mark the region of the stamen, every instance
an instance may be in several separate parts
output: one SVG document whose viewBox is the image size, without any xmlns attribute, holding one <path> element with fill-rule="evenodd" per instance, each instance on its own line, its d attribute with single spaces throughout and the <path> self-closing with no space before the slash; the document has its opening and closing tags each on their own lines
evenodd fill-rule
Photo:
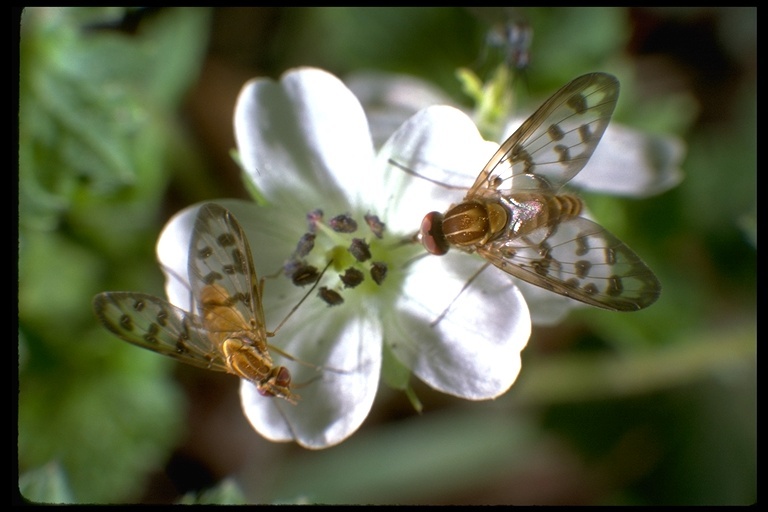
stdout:
<svg viewBox="0 0 768 512">
<path fill-rule="evenodd" d="M 306 217 L 308 225 L 308 229 L 310 233 L 314 233 L 317 228 L 317 224 L 323 220 L 323 211 L 320 209 L 315 209 L 307 214 Z"/>
<path fill-rule="evenodd" d="M 348 250 L 353 256 L 357 261 L 362 262 L 366 261 L 371 258 L 371 254 L 370 249 L 367 243 L 362 239 L 357 238 L 353 238 L 352 242 L 349 247 Z"/>
<path fill-rule="evenodd" d="M 301 238 L 298 243 L 296 248 L 293 254 L 293 259 L 300 259 L 306 257 L 311 251 L 314 247 L 315 240 L 316 236 L 314 233 L 305 233 Z"/>
<path fill-rule="evenodd" d="M 300 266 L 292 273 L 291 278 L 294 285 L 299 286 L 305 286 L 316 282 L 320 276 L 318 269 L 311 265 L 304 264 Z"/>
<path fill-rule="evenodd" d="M 335 231 L 341 233 L 352 233 L 356 231 L 358 226 L 356 221 L 346 214 L 342 214 L 335 217 L 330 220 L 327 224 Z"/>
<path fill-rule="evenodd" d="M 385 223 L 381 222 L 378 216 L 366 213 L 364 217 L 366 222 L 373 233 L 376 237 L 380 239 L 382 238 L 384 229 L 386 225 Z"/>
<path fill-rule="evenodd" d="M 318 296 L 330 306 L 334 306 L 342 304 L 344 301 L 342 296 L 336 291 L 323 286 L 324 287 L 319 288 Z"/>
<path fill-rule="evenodd" d="M 301 237 L 289 261 L 284 264 L 283 271 L 297 287 L 314 283 L 318 288 L 317 295 L 330 306 L 343 304 L 342 290 L 356 288 L 365 282 L 367 272 L 359 263 L 368 262 L 368 272 L 372 280 L 378 285 L 382 285 L 388 273 L 388 264 L 378 261 L 371 261 L 373 257 L 371 246 L 364 238 L 354 238 L 351 234 L 358 230 L 358 222 L 348 213 L 340 214 L 328 220 L 323 220 L 323 210 L 316 209 L 306 215 L 310 230 Z M 326 286 L 320 287 L 321 279 L 316 267 L 308 264 L 308 262 L 316 263 L 319 256 L 336 261 L 336 269 L 345 269 L 338 274 L 340 281 L 330 288 Z M 378 216 L 369 212 L 364 215 L 366 224 L 376 238 L 383 239 L 386 225 Z M 349 258 L 349 254 L 355 259 L 353 263 Z M 398 242 L 395 246 L 400 246 L 404 242 Z"/>
<path fill-rule="evenodd" d="M 381 285 L 387 274 L 388 268 L 386 264 L 382 262 L 373 262 L 370 270 L 371 276 L 377 285 Z"/>
<path fill-rule="evenodd" d="M 359 285 L 364 279 L 364 274 L 359 270 L 353 267 L 350 267 L 346 269 L 344 274 L 340 274 L 339 276 L 341 280 L 344 284 L 346 288 L 353 288 Z"/>
</svg>

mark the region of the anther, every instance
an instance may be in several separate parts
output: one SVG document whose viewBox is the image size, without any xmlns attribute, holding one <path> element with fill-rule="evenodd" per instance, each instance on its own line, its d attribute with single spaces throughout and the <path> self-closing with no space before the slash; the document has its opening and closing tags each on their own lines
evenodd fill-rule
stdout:
<svg viewBox="0 0 768 512">
<path fill-rule="evenodd" d="M 306 217 L 309 232 L 314 233 L 317 228 L 317 224 L 323 220 L 323 211 L 320 209 L 315 209 L 307 214 Z"/>
<path fill-rule="evenodd" d="M 308 284 L 311 284 L 317 281 L 319 277 L 319 272 L 317 268 L 311 265 L 301 265 L 292 273 L 291 278 L 294 285 L 299 286 L 304 286 Z"/>
<path fill-rule="evenodd" d="M 348 215 L 343 214 L 335 217 L 329 220 L 328 224 L 334 231 L 342 233 L 354 233 L 357 229 L 357 222 Z"/>
<path fill-rule="evenodd" d="M 346 269 L 344 274 L 340 274 L 339 276 L 341 280 L 344 284 L 346 288 L 353 288 L 359 285 L 364 279 L 364 274 L 359 270 L 353 267 L 350 267 Z"/>
<path fill-rule="evenodd" d="M 300 259 L 306 257 L 311 251 L 314 247 L 314 244 L 316 236 L 314 233 L 305 233 L 301 238 L 298 243 L 296 248 L 293 254 L 293 258 Z"/>
<path fill-rule="evenodd" d="M 363 262 L 371 258 L 371 253 L 368 244 L 362 239 L 354 238 L 349 246 L 348 250 L 358 262 Z"/>
<path fill-rule="evenodd" d="M 381 222 L 378 216 L 366 213 L 364 217 L 365 220 L 372 232 L 377 238 L 382 239 L 383 233 L 385 227 L 385 223 Z"/>
<path fill-rule="evenodd" d="M 372 279 L 377 283 L 375 284 L 381 285 L 387 274 L 388 268 L 386 264 L 382 262 L 373 262 L 370 271 Z"/>
<path fill-rule="evenodd" d="M 342 296 L 336 291 L 323 286 L 319 288 L 318 295 L 320 298 L 330 306 L 334 306 L 342 304 L 344 301 Z"/>
</svg>

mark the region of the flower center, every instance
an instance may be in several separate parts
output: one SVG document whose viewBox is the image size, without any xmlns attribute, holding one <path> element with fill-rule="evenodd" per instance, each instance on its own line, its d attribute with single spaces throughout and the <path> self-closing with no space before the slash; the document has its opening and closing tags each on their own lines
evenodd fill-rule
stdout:
<svg viewBox="0 0 768 512">
<path fill-rule="evenodd" d="M 307 232 L 300 237 L 295 249 L 283 266 L 283 273 L 296 286 L 302 287 L 316 282 L 321 276 L 321 270 L 331 263 L 324 284 L 318 287 L 317 297 L 330 306 L 341 305 L 352 294 L 376 295 L 383 287 L 396 286 L 401 282 L 399 270 L 405 265 L 408 256 L 419 250 L 419 246 L 388 234 L 384 223 L 375 215 L 366 212 L 361 223 L 351 215 L 345 213 L 327 219 L 322 210 L 318 209 L 307 214 Z M 395 250 L 411 246 L 413 250 Z"/>
</svg>

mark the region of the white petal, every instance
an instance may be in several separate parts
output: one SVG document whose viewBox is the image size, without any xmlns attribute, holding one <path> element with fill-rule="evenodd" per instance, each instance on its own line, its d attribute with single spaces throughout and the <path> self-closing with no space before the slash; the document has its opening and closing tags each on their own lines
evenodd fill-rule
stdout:
<svg viewBox="0 0 768 512">
<path fill-rule="evenodd" d="M 166 224 L 161 233 L 156 246 L 156 253 L 159 264 L 166 275 L 166 282 L 165 287 L 168 298 L 171 303 L 185 310 L 189 311 L 191 307 L 191 289 L 188 276 L 188 254 L 191 241 L 191 236 L 197 213 L 202 203 L 184 209 L 176 213 Z"/>
<path fill-rule="evenodd" d="M 552 292 L 518 279 L 511 278 L 521 291 L 529 308 L 533 324 L 541 326 L 554 326 L 561 322 L 571 310 L 587 306 L 583 303 Z"/>
<path fill-rule="evenodd" d="M 381 364 L 381 327 L 378 319 L 359 311 L 341 316 L 343 309 L 334 310 L 322 303 L 322 311 L 315 307 L 320 301 L 302 305 L 301 315 L 297 315 L 274 338 L 274 344 L 299 359 L 327 367 L 320 372 L 273 354 L 276 363 L 286 365 L 292 373 L 296 393 L 300 395 L 299 404 L 293 405 L 280 399 L 261 396 L 253 385 L 245 381 L 241 382 L 241 401 L 244 412 L 255 430 L 268 439 L 275 441 L 295 441 L 306 448 L 317 449 L 332 446 L 344 440 L 357 430 L 369 413 L 378 387 Z M 308 315 L 304 305 L 310 306 L 313 311 Z"/>
<path fill-rule="evenodd" d="M 361 180 L 368 179 L 367 173 L 373 158 L 373 147 L 365 115 L 358 101 L 340 80 L 325 71 L 312 68 L 301 68 L 285 73 L 279 83 L 266 79 L 255 79 L 248 82 L 240 92 L 235 111 L 235 133 L 241 160 L 251 178 L 269 201 L 290 207 L 297 205 L 297 198 L 303 198 L 302 207 L 322 199 L 332 204 L 349 204 L 345 197 L 356 195 Z"/>
<path fill-rule="evenodd" d="M 388 323 L 385 339 L 398 359 L 412 370 L 415 375 L 435 389 L 464 398 L 476 400 L 495 398 L 507 391 L 517 378 L 521 363 L 520 354 L 526 345 L 531 333 L 530 315 L 523 296 L 507 275 L 492 267 L 485 269 L 466 289 L 462 290 L 472 275 L 482 264 L 481 259 L 457 252 L 440 257 L 430 256 L 416 261 L 410 270 L 402 294 L 397 304 L 397 318 Z M 449 312 L 434 326 L 430 326 L 450 304 Z"/>
<path fill-rule="evenodd" d="M 685 153 L 685 144 L 679 139 L 672 136 L 658 136 L 641 132 L 621 125 L 610 124 L 586 167 L 570 181 L 572 185 L 586 189 L 609 194 L 639 197 L 646 197 L 662 193 L 679 184 L 683 178 L 683 171 L 679 168 Z"/>
<path fill-rule="evenodd" d="M 375 146 L 380 148 L 392 134 L 409 118 L 420 110 L 432 105 L 445 104 L 450 104 L 451 100 L 448 95 L 430 83 L 414 76 L 394 73 L 363 71 L 346 76 L 344 81 L 360 101 L 367 115 Z"/>
<path fill-rule="evenodd" d="M 460 201 L 483 167 L 498 148 L 497 144 L 484 140 L 470 118 L 458 109 L 446 106 L 433 106 L 418 112 L 398 129 L 380 151 L 371 181 L 380 190 L 371 192 L 376 209 L 394 232 L 408 233 L 417 230 L 424 215 L 433 210 L 445 211 L 452 203 Z M 415 176 L 388 163 L 391 158 L 420 176 Z M 448 186 L 442 186 L 429 180 L 436 181 Z"/>
</svg>

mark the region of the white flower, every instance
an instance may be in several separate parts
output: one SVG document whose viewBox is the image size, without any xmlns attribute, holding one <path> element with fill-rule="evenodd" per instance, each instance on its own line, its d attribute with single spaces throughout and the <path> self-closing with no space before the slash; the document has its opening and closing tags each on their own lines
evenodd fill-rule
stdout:
<svg viewBox="0 0 768 512">
<path fill-rule="evenodd" d="M 287 72 L 278 83 L 265 79 L 250 80 L 242 89 L 235 111 L 235 130 L 240 160 L 248 176 L 268 204 L 262 206 L 237 200 L 216 200 L 232 211 L 246 231 L 258 272 L 267 278 L 264 285 L 264 306 L 268 329 L 274 330 L 306 292 L 286 274 L 311 265 L 319 270 L 333 262 L 314 291 L 269 341 L 272 346 L 310 364 L 297 363 L 272 350 L 275 361 L 290 368 L 300 401 L 297 405 L 259 395 L 251 382 L 240 383 L 243 410 L 256 431 L 274 441 L 294 440 L 307 448 L 323 448 L 342 442 L 360 426 L 371 408 L 379 383 L 385 350 L 426 384 L 440 391 L 471 400 L 493 399 L 510 389 L 520 370 L 520 354 L 530 337 L 530 313 L 519 289 L 501 272 L 484 271 L 466 288 L 467 281 L 482 264 L 482 260 L 456 251 L 443 257 L 425 256 L 421 246 L 411 241 L 426 211 L 445 208 L 451 201 L 445 190 L 386 164 L 391 155 L 416 154 L 445 169 L 479 170 L 497 145 L 483 141 L 470 119 L 452 107 L 436 109 L 405 124 L 376 156 L 366 118 L 358 99 L 335 77 L 318 69 L 303 68 Z M 169 277 L 166 288 L 171 302 L 189 308 L 189 286 L 184 282 L 191 227 L 197 206 L 178 213 L 167 225 L 158 243 L 158 256 Z M 296 257 L 299 239 L 314 228 L 314 249 Z M 351 268 L 351 274 L 364 279 L 357 287 L 346 286 L 340 278 Z M 382 238 L 377 237 L 366 221 L 366 214 L 374 227 L 383 222 Z M 352 234 L 343 232 L 352 219 L 358 226 Z M 338 226 L 331 220 L 341 215 Z M 344 302 L 330 307 L 340 297 Z M 312 365 L 324 367 L 319 373 Z"/>
</svg>

